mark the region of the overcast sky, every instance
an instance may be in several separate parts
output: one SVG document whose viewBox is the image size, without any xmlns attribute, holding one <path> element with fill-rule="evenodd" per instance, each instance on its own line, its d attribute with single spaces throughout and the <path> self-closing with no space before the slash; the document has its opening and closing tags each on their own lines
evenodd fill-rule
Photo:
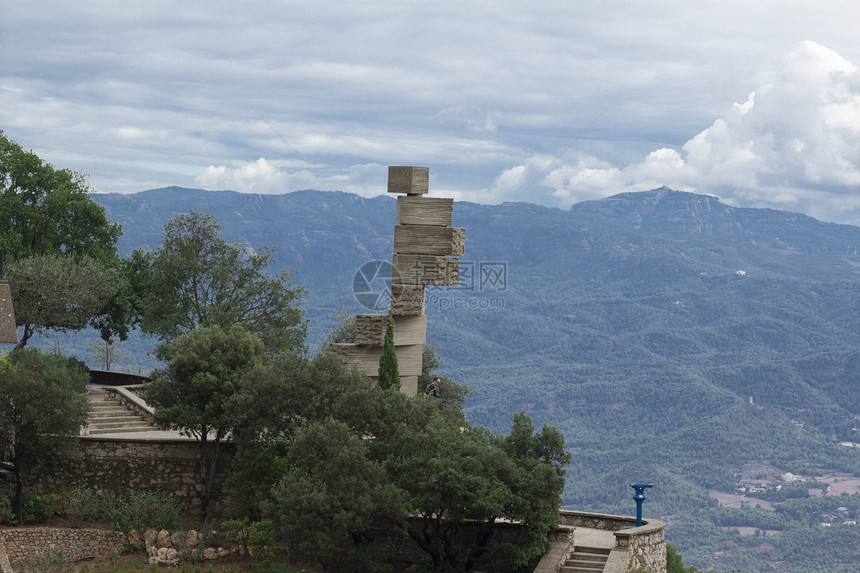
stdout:
<svg viewBox="0 0 860 573">
<path fill-rule="evenodd" d="M 223 2 L 0 0 L 0 130 L 54 165 L 86 173 L 97 192 L 132 192 L 171 185 L 274 194 L 309 188 L 373 195 L 385 192 L 388 165 L 429 165 L 432 194 L 483 203 L 520 200 L 565 208 L 580 201 L 662 186 L 714 195 L 731 204 L 800 211 L 830 222 L 860 223 L 860 1 L 758 0 L 616 2 L 609 0 L 455 2 L 301 1 Z"/>
</svg>

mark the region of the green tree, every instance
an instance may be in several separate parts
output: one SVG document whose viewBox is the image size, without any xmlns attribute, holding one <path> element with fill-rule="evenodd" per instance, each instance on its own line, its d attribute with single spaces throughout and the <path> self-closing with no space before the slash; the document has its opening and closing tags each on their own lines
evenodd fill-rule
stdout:
<svg viewBox="0 0 860 573">
<path fill-rule="evenodd" d="M 325 558 L 328 540 L 352 539 L 356 555 L 362 555 L 387 528 L 397 527 L 428 554 L 437 570 L 464 571 L 479 568 L 498 571 L 521 566 L 546 549 L 546 533 L 555 525 L 564 482 L 563 466 L 569 459 L 561 434 L 549 426 L 536 434 L 527 415 L 516 415 L 510 437 L 498 436 L 466 422 L 462 409 L 439 400 L 427 400 L 381 389 L 378 385 L 372 388 L 353 386 L 331 394 L 312 422 L 284 441 L 276 457 L 282 477 L 270 494 L 278 509 L 270 505 L 268 514 L 285 537 Z M 499 523 L 511 519 L 523 524 L 516 533 L 499 534 Z M 323 516 L 334 513 L 361 516 L 358 520 L 322 523 Z M 396 491 L 388 505 L 376 504 L 371 491 Z M 354 488 L 365 493 L 365 497 L 336 500 L 336 493 Z M 295 526 L 291 520 L 301 520 L 302 528 Z M 301 445 L 295 445 L 299 435 L 304 436 Z"/>
<path fill-rule="evenodd" d="M 199 327 L 160 347 L 157 351 L 158 358 L 166 362 L 166 366 L 152 373 L 153 380 L 147 388 L 147 401 L 156 408 L 155 422 L 162 428 L 176 429 L 198 441 L 202 507 L 204 511 L 209 509 L 220 444 L 232 429 L 235 422 L 229 402 L 240 390 L 247 375 L 266 362 L 263 345 L 254 335 L 238 325 L 223 328 L 219 326 Z"/>
<path fill-rule="evenodd" d="M 43 161 L 31 151 L 26 153 L 19 144 L 9 140 L 0 130 L 0 220 L 5 222 L 0 228 L 0 246 L 12 261 L 34 256 L 64 253 L 70 255 L 86 255 L 104 263 L 116 258 L 116 242 L 121 233 L 119 226 L 107 219 L 104 208 L 90 198 L 91 191 L 83 175 L 64 169 L 57 169 Z"/>
<path fill-rule="evenodd" d="M 84 304 L 95 290 L 104 286 L 103 277 L 119 266 L 115 245 L 121 233 L 120 227 L 107 219 L 104 208 L 91 199 L 91 191 L 83 175 L 64 169 L 57 169 L 9 139 L 0 130 L 0 222 L 0 249 L 8 256 L 9 274 L 18 326 L 25 326 L 18 348 L 25 346 L 32 334 L 41 329 L 80 329 L 80 311 L 86 308 L 90 314 L 83 323 L 105 311 L 105 302 L 98 308 L 91 308 Z M 59 259 L 46 259 L 42 257 L 59 257 L 72 260 L 67 265 L 73 269 L 78 265 L 85 265 L 87 271 L 93 271 L 94 284 L 52 294 L 53 282 L 61 272 Z M 36 266 L 45 273 L 35 276 L 36 284 L 21 284 L 30 277 L 12 274 L 16 267 L 32 272 Z M 63 307 L 67 303 L 76 317 L 70 321 L 69 310 Z M 79 286 L 65 281 L 60 286 Z M 34 257 L 40 262 L 26 263 Z M 19 318 L 20 307 L 25 319 Z"/>
<path fill-rule="evenodd" d="M 276 356 L 269 368 L 254 370 L 232 404 L 237 420 L 233 434 L 238 447 L 230 486 L 239 490 L 252 517 L 268 516 L 293 553 L 327 567 L 344 566 L 371 571 L 378 542 L 398 529 L 428 554 L 439 570 L 458 571 L 480 568 L 499 571 L 523 565 L 546 549 L 546 535 L 555 524 L 564 483 L 564 467 L 570 460 L 562 434 L 550 425 L 535 433 L 530 417 L 522 413 L 515 415 L 510 436 L 499 436 L 468 423 L 460 405 L 414 397 L 369 385 L 368 378 L 355 370 L 347 370 L 337 355 L 319 354 L 312 361 L 300 355 Z M 499 524 L 511 519 L 523 524 L 518 533 L 500 533 Z M 336 554 L 345 541 L 350 548 L 346 555 Z M 254 506 L 262 506 L 265 511 L 255 513 Z"/>
<path fill-rule="evenodd" d="M 118 339 L 122 341 L 127 340 L 129 330 L 140 324 L 142 314 L 146 305 L 148 293 L 151 287 L 151 262 L 148 256 L 142 250 L 136 249 L 130 256 L 120 259 L 115 267 L 118 283 L 116 291 L 97 317 L 89 323 L 100 333 L 101 339 L 108 344 L 112 344 L 112 340 Z"/>
<path fill-rule="evenodd" d="M 23 488 L 22 471 L 25 465 L 37 458 L 44 461 L 50 461 L 53 452 L 78 436 L 81 428 L 86 422 L 90 408 L 85 392 L 89 378 L 86 373 L 78 369 L 70 368 L 67 359 L 53 354 L 46 354 L 35 348 L 15 349 L 0 362 L 0 457 L 5 468 L 11 471 L 15 478 L 15 489 L 13 509 L 19 523 L 23 521 Z"/>
<path fill-rule="evenodd" d="M 321 354 L 329 352 L 333 344 L 340 343 L 355 343 L 355 323 L 356 315 L 346 309 L 341 310 L 336 312 L 333 315 L 336 320 L 336 326 L 325 338 L 319 347 L 318 353 Z"/>
<path fill-rule="evenodd" d="M 420 519 L 409 523 L 407 533 L 418 546 L 429 555 L 436 570 L 467 571 L 477 568 L 496 570 L 519 567 L 546 550 L 548 532 L 556 523 L 564 482 L 563 466 L 569 459 L 560 433 L 546 426 L 540 434 L 531 433 L 531 420 L 524 414 L 517 414 L 509 437 L 493 436 L 487 429 L 473 427 L 465 421 L 459 408 L 442 405 L 437 411 L 432 412 L 420 432 L 399 432 L 393 436 L 386 466 L 393 481 L 403 493 L 407 506 L 419 511 Z M 510 537 L 498 535 L 499 522 L 513 519 L 522 525 Z"/>
<path fill-rule="evenodd" d="M 702 571 L 693 566 L 685 567 L 683 561 L 683 557 L 674 546 L 670 544 L 666 544 L 667 556 L 667 573 L 707 573 Z M 713 573 L 713 571 L 709 571 L 708 573 Z"/>
<path fill-rule="evenodd" d="M 23 333 L 16 348 L 23 348 L 36 332 L 76 330 L 84 328 L 90 320 L 102 312 L 116 292 L 118 279 L 114 272 L 87 256 L 73 257 L 58 254 L 38 255 L 16 260 L 9 266 L 8 275 L 15 311 L 16 324 L 23 327 Z"/>
<path fill-rule="evenodd" d="M 304 349 L 306 326 L 299 305 L 305 290 L 290 281 L 296 272 L 288 268 L 273 276 L 264 271 L 272 263 L 271 248 L 262 247 L 255 251 L 248 246 L 225 241 L 220 235 L 222 227 L 212 215 L 192 211 L 187 214 L 179 214 L 166 224 L 160 247 L 151 253 L 151 288 L 144 306 L 141 328 L 144 332 L 156 335 L 163 341 L 190 332 L 199 326 L 229 326 L 239 324 L 258 336 L 268 350 Z"/>
<path fill-rule="evenodd" d="M 271 491 L 270 498 L 264 505 L 264 513 L 278 524 L 278 532 L 289 548 L 291 557 L 300 561 L 319 563 L 325 572 L 336 566 L 358 571 L 377 571 L 384 562 L 378 545 L 374 545 L 374 530 L 382 530 L 382 524 L 403 522 L 405 510 L 396 487 L 387 480 L 384 466 L 368 454 L 366 440 L 356 434 L 343 422 L 329 418 L 321 422 L 313 422 L 301 427 L 287 448 L 284 460 L 288 465 L 285 475 Z"/>
<path fill-rule="evenodd" d="M 386 329 L 384 337 L 382 355 L 380 356 L 379 363 L 377 384 L 380 389 L 387 390 L 399 391 L 400 387 L 400 379 L 397 358 L 394 345 L 394 330 L 392 317 L 388 316 L 386 320 Z"/>
<path fill-rule="evenodd" d="M 339 357 L 329 354 L 319 354 L 311 360 L 295 353 L 276 355 L 266 368 L 258 368 L 246 376 L 242 391 L 230 401 L 235 423 L 233 438 L 237 451 L 229 480 L 231 489 L 242 498 L 244 508 L 251 517 L 260 517 L 260 503 L 269 497 L 269 491 L 283 476 L 282 459 L 289 444 L 302 423 L 321 422 L 329 417 L 344 404 L 360 400 L 359 396 L 366 394 L 370 384 L 369 378 L 355 369 L 348 370 Z M 350 411 L 360 409 L 354 404 Z"/>
</svg>

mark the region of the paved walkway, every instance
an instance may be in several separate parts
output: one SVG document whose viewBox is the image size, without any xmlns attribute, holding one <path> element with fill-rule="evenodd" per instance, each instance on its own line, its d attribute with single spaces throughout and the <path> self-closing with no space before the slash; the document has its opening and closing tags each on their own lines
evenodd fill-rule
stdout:
<svg viewBox="0 0 860 573">
<path fill-rule="evenodd" d="M 616 539 L 614 533 L 611 531 L 581 527 L 574 527 L 574 547 L 582 547 L 608 549 L 613 549 L 616 545 Z"/>
</svg>

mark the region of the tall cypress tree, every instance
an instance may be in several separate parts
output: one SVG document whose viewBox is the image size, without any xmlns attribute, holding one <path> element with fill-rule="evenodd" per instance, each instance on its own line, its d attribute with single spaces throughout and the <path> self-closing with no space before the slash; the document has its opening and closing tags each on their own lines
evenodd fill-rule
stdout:
<svg viewBox="0 0 860 573">
<path fill-rule="evenodd" d="M 388 316 L 386 322 L 386 329 L 383 346 L 383 351 L 379 361 L 378 378 L 377 384 L 380 389 L 399 391 L 401 386 L 397 359 L 394 344 L 394 331 L 392 318 Z"/>
</svg>

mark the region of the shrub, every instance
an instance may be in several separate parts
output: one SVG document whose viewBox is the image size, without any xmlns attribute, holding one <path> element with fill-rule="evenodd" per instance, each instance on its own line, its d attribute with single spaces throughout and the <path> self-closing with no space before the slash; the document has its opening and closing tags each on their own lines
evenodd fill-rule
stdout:
<svg viewBox="0 0 860 573">
<path fill-rule="evenodd" d="M 23 522 L 40 522 L 54 517 L 61 508 L 62 504 L 62 499 L 60 495 L 56 494 L 42 494 L 38 488 L 25 490 L 23 502 Z"/>
<path fill-rule="evenodd" d="M 271 558 L 276 554 L 274 525 L 271 520 L 265 520 L 250 522 L 247 517 L 240 519 L 233 519 L 222 522 L 221 527 L 229 544 L 238 547 L 242 547 L 252 555 L 256 568 L 271 566 Z"/>
<path fill-rule="evenodd" d="M 94 491 L 90 489 L 77 486 L 66 495 L 63 506 L 64 511 L 72 527 L 81 527 L 84 521 L 93 520 L 98 520 L 98 497 Z"/>
<path fill-rule="evenodd" d="M 173 530 L 182 517 L 185 504 L 166 493 L 128 490 L 103 490 L 97 492 L 91 489 L 78 487 L 73 489 L 65 499 L 64 507 L 67 516 L 75 527 L 80 526 L 83 521 L 102 521 L 121 531 L 155 529 L 164 529 Z"/>
<path fill-rule="evenodd" d="M 165 493 L 141 491 L 125 490 L 103 498 L 101 506 L 106 519 L 122 532 L 132 529 L 143 531 L 150 528 L 159 529 L 173 529 L 182 516 L 184 507 L 182 502 Z"/>
<path fill-rule="evenodd" d="M 67 365 L 70 370 L 88 375 L 90 374 L 90 370 L 84 362 L 73 356 L 67 357 Z"/>
<path fill-rule="evenodd" d="M 69 562 L 62 554 L 50 555 L 46 554 L 44 555 L 39 555 L 28 558 L 16 565 L 15 571 L 19 573 L 63 573 L 69 570 Z"/>
<path fill-rule="evenodd" d="M 14 513 L 12 510 L 12 506 L 11 501 L 8 497 L 0 496 L 0 524 L 11 524 L 15 523 L 14 517 Z"/>
</svg>

